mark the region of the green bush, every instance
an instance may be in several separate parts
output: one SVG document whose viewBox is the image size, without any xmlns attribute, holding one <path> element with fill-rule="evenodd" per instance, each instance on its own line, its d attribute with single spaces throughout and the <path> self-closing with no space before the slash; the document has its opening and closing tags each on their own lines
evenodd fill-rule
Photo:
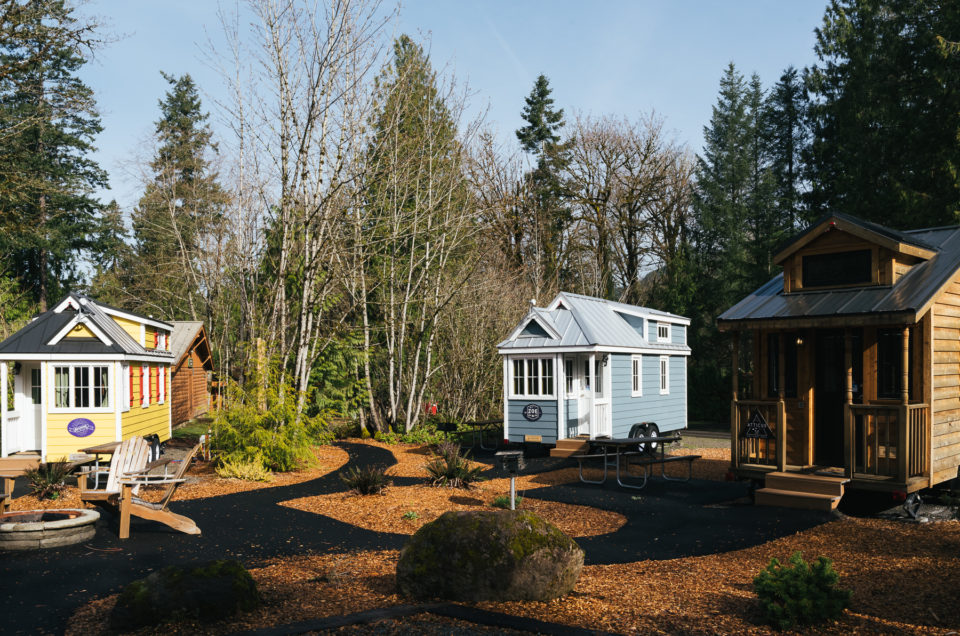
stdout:
<svg viewBox="0 0 960 636">
<path fill-rule="evenodd" d="M 441 443 L 449 439 L 449 435 L 443 431 L 439 431 L 427 424 L 423 424 L 408 432 L 396 432 L 392 431 L 378 432 L 374 435 L 376 440 L 389 444 L 397 444 L 401 443 L 414 444 L 428 444 L 432 445 Z"/>
<path fill-rule="evenodd" d="M 493 507 L 505 509 L 510 509 L 510 497 L 507 495 L 500 495 L 495 497 L 491 505 Z M 523 501 L 523 497 L 519 495 L 515 497 L 515 505 L 518 509 Z"/>
<path fill-rule="evenodd" d="M 432 460 L 424 466 L 430 477 L 433 485 L 463 488 L 469 488 L 472 483 L 481 479 L 480 474 L 483 470 L 483 466 L 471 467 L 468 460 L 468 453 L 461 454 L 459 444 L 451 441 L 443 441 L 436 446 Z"/>
<path fill-rule="evenodd" d="M 262 411 L 249 402 L 238 402 L 219 412 L 213 424 L 214 433 L 212 447 L 221 465 L 259 462 L 266 469 L 278 472 L 286 472 L 315 465 L 316 459 L 311 447 L 319 444 L 330 443 L 332 437 L 324 417 L 302 415 L 298 422 L 296 416 L 296 398 L 290 391 L 284 400 L 271 400 L 266 410 Z"/>
<path fill-rule="evenodd" d="M 402 518 L 406 520 L 415 520 L 419 518 L 419 514 L 415 511 L 411 510 L 412 511 L 408 511 L 403 514 Z"/>
<path fill-rule="evenodd" d="M 384 466 L 376 465 L 360 468 L 354 467 L 346 470 L 340 477 L 343 482 L 353 491 L 361 495 L 377 494 L 381 494 L 381 492 L 393 483 L 386 475 Z"/>
<path fill-rule="evenodd" d="M 782 565 L 775 557 L 754 579 L 754 587 L 759 599 L 764 619 L 779 629 L 786 629 L 796 624 L 811 625 L 838 618 L 849 604 L 851 592 L 836 587 L 839 577 L 833 568 L 831 559 L 821 556 L 811 565 L 803 560 L 802 553 L 798 551 L 791 556 L 788 565 Z"/>
<path fill-rule="evenodd" d="M 66 488 L 65 480 L 71 471 L 70 463 L 64 460 L 41 464 L 36 468 L 27 469 L 24 473 L 31 486 L 31 494 L 41 499 L 58 499 Z"/>
<path fill-rule="evenodd" d="M 269 482 L 273 480 L 273 475 L 269 470 L 265 468 L 261 460 L 236 460 L 238 461 L 224 460 L 221 465 L 215 469 L 219 477 L 226 478 L 231 478 L 249 481 Z"/>
</svg>

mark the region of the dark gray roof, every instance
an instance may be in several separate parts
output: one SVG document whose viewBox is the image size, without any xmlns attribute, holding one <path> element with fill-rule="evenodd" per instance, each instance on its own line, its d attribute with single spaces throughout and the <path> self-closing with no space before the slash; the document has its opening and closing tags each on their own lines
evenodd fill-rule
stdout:
<svg viewBox="0 0 960 636">
<path fill-rule="evenodd" d="M 860 316 L 882 314 L 914 314 L 922 309 L 955 274 L 960 266 L 960 226 L 898 232 L 894 238 L 936 251 L 933 257 L 916 265 L 892 286 L 871 287 L 828 291 L 808 291 L 784 294 L 782 274 L 772 279 L 719 316 L 718 324 L 747 321 L 780 320 L 834 316 Z M 865 224 L 855 218 L 845 217 L 848 221 Z M 882 228 L 892 234 L 896 231 Z"/>
<path fill-rule="evenodd" d="M 520 324 L 532 317 L 543 325 L 557 332 L 560 337 L 529 337 L 521 333 L 498 344 L 498 349 L 506 352 L 513 349 L 595 346 L 624 347 L 684 352 L 691 350 L 685 345 L 651 342 L 624 317 L 624 312 L 646 316 L 649 320 L 666 319 L 686 323 L 687 318 L 655 310 L 573 293 L 561 292 L 548 306 L 553 306 L 558 299 L 561 305 L 554 309 L 533 307 Z"/>
<path fill-rule="evenodd" d="M 132 355 L 170 361 L 174 357 L 171 352 L 146 349 L 137 342 L 90 298 L 80 294 L 72 293 L 67 296 L 76 300 L 81 310 L 65 309 L 59 313 L 51 310 L 42 314 L 5 340 L 0 343 L 0 354 L 109 354 Z M 97 338 L 64 338 L 54 345 L 47 344 L 76 317 L 78 313 L 82 314 L 83 320 L 88 321 L 105 335 L 112 343 L 107 345 Z M 57 306 L 63 303 L 62 299 Z"/>
</svg>

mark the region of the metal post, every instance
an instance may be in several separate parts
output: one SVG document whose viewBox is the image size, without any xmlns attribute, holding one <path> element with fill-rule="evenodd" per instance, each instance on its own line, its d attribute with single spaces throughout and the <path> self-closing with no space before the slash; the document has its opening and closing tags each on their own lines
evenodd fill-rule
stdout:
<svg viewBox="0 0 960 636">
<path fill-rule="evenodd" d="M 511 476 L 510 481 L 510 509 L 515 511 L 515 492 L 516 494 L 515 482 L 516 478 L 513 476 Z"/>
</svg>

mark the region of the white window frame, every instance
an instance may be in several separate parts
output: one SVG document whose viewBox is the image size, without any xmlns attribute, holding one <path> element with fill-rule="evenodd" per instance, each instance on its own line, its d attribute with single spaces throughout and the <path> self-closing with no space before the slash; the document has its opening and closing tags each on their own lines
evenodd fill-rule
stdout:
<svg viewBox="0 0 960 636">
<path fill-rule="evenodd" d="M 563 359 L 564 383 L 564 390 L 566 398 L 571 399 L 577 397 L 578 388 L 577 385 L 577 370 L 576 359 L 571 357 L 567 357 Z"/>
<path fill-rule="evenodd" d="M 672 332 L 671 323 L 657 322 L 657 342 L 664 342 L 668 343 L 671 342 Z M 661 330 L 664 330 L 665 335 L 661 335 Z"/>
<path fill-rule="evenodd" d="M 165 404 L 165 379 L 166 373 L 164 367 L 160 365 L 157 365 L 158 372 L 158 404 Z"/>
<path fill-rule="evenodd" d="M 670 393 L 670 356 L 660 356 L 660 389 L 659 393 L 662 395 L 666 395 Z"/>
<path fill-rule="evenodd" d="M 510 358 L 509 399 L 524 399 L 529 400 L 548 399 L 552 400 L 556 399 L 556 372 L 555 357 L 535 356 L 517 357 Z M 529 391 L 533 377 L 531 373 L 531 363 L 536 365 L 536 385 L 540 392 L 534 393 Z M 519 362 L 522 371 L 520 387 L 521 391 L 517 393 L 516 372 Z M 545 371 L 549 364 L 551 371 L 547 382 Z M 549 393 L 542 392 L 545 385 L 550 389 Z"/>
<path fill-rule="evenodd" d="M 141 407 L 146 408 L 150 406 L 149 383 L 149 365 L 141 365 L 140 387 L 141 389 Z"/>
<path fill-rule="evenodd" d="M 631 355 L 631 397 L 642 397 L 643 393 L 643 378 L 642 355 L 638 354 Z"/>
<path fill-rule="evenodd" d="M 49 382 L 51 399 L 48 411 L 50 413 L 110 413 L 114 412 L 112 393 L 115 381 L 113 364 L 79 363 L 51 363 Z M 95 406 L 83 407 L 75 406 L 75 368 L 88 368 L 89 384 L 87 388 L 90 405 L 94 403 L 93 393 L 94 389 L 94 368 L 102 367 L 107 369 L 107 386 L 106 396 L 107 406 L 93 407 Z M 68 368 L 68 388 L 67 398 L 69 407 L 56 407 L 56 386 L 55 381 L 56 373 L 59 368 Z"/>
<path fill-rule="evenodd" d="M 122 411 L 126 412 L 130 410 L 131 407 L 132 397 L 130 381 L 131 372 L 131 368 L 129 364 L 123 364 L 121 368 L 121 381 L 123 384 L 122 388 L 123 390 L 122 394 L 123 396 Z"/>
</svg>

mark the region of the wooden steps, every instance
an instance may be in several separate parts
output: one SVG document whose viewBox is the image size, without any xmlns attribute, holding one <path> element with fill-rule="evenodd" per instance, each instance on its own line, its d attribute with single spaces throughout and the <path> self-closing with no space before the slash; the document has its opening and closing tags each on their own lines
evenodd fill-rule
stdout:
<svg viewBox="0 0 960 636">
<path fill-rule="evenodd" d="M 836 509 L 844 493 L 844 486 L 849 480 L 845 478 L 802 473 L 771 472 L 766 475 L 764 488 L 758 489 L 755 493 L 755 504 L 760 505 L 776 506 L 826 511 L 831 511 Z"/>
<path fill-rule="evenodd" d="M 550 450 L 550 457 L 567 457 L 579 453 L 586 452 L 589 446 L 589 439 L 585 438 L 570 438 L 558 440 L 556 446 Z"/>
</svg>

